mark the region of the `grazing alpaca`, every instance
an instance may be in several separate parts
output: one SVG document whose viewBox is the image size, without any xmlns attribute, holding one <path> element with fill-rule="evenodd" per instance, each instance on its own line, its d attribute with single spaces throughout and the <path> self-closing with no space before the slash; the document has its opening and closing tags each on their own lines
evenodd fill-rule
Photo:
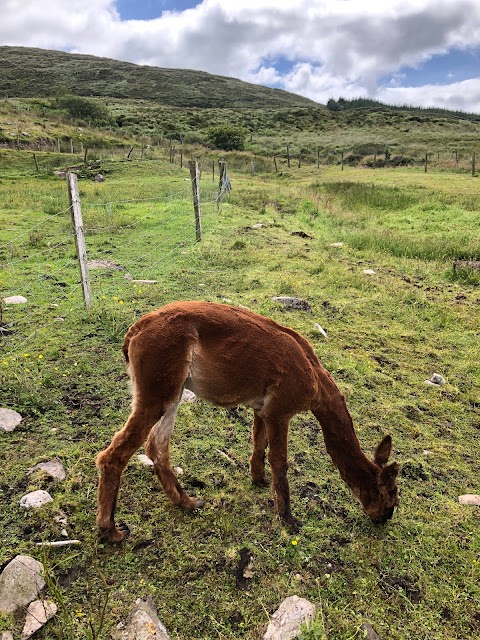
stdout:
<svg viewBox="0 0 480 640">
<path fill-rule="evenodd" d="M 344 397 L 330 375 L 320 364 L 310 344 L 295 331 L 247 310 L 210 302 L 174 302 L 142 317 L 127 332 L 123 348 L 133 386 L 132 411 L 123 429 L 117 432 L 108 448 L 99 454 L 96 462 L 100 473 L 97 524 L 102 537 L 111 542 L 119 542 L 129 534 L 127 526 L 116 528 L 114 517 L 121 474 L 133 454 L 146 441 L 146 453 L 153 460 L 155 471 L 172 502 L 190 510 L 201 507 L 204 502 L 185 494 L 171 467 L 169 445 L 183 388 L 189 389 L 202 399 L 219 406 L 230 407 L 242 404 L 254 409 L 253 448 L 250 463 L 252 482 L 265 485 L 265 451 L 268 444 L 276 512 L 295 531 L 300 524 L 291 514 L 289 488 L 287 477 L 287 439 L 289 422 L 294 415 L 310 409 L 321 424 L 327 449 L 342 478 L 361 502 L 364 510 L 374 522 L 384 522 L 391 517 L 397 503 L 397 464 L 386 465 L 391 449 L 391 438 L 387 435 L 377 447 L 373 463 L 362 453 Z"/>
</svg>

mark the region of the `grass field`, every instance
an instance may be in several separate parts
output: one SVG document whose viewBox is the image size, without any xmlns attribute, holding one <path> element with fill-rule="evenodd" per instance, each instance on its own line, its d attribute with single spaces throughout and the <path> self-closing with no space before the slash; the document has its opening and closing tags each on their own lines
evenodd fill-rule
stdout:
<svg viewBox="0 0 480 640">
<path fill-rule="evenodd" d="M 49 176 L 36 177 L 20 152 L 1 151 L 0 208 L 0 295 L 26 295 L 28 304 L 2 307 L 2 323 L 14 332 L 1 338 L 0 405 L 19 411 L 26 418 L 13 433 L 0 433 L 0 567 L 20 552 L 44 561 L 49 577 L 48 593 L 59 605 L 59 614 L 36 636 L 43 639 L 106 638 L 140 597 L 151 595 L 172 639 L 262 639 L 269 617 L 287 595 L 298 594 L 317 603 L 318 617 L 302 639 L 342 640 L 362 638 L 361 623 L 370 622 L 383 639 L 466 640 L 480 634 L 480 510 L 458 504 L 458 495 L 479 492 L 480 291 L 478 273 L 453 271 L 454 258 L 480 259 L 478 178 L 408 169 L 301 168 L 275 175 L 231 172 L 233 191 L 218 211 L 212 202 L 214 185 L 209 175 L 203 175 L 204 240 L 196 244 L 188 171 L 160 160 L 108 163 L 105 183 L 80 182 L 89 258 L 109 259 L 123 268 L 92 271 L 93 309 L 83 311 L 65 182 Z M 172 463 L 183 468 L 182 484 L 205 500 L 205 507 L 193 516 L 169 504 L 153 474 L 134 457 L 123 475 L 117 518 L 128 522 L 133 534 L 123 546 L 114 547 L 98 542 L 94 525 L 97 476 L 93 460 L 127 419 L 130 398 L 121 349 L 125 329 L 140 315 L 174 299 L 228 300 L 274 318 L 306 335 L 346 396 L 362 446 L 369 455 L 385 433 L 393 435 L 393 459 L 401 463 L 400 507 L 386 526 L 371 525 L 332 465 L 313 415 L 300 415 L 292 422 L 289 451 L 292 510 L 305 524 L 293 537 L 274 516 L 270 491 L 251 487 L 248 470 L 251 413 L 244 408 L 229 412 L 200 402 L 181 406 L 173 439 Z M 57 484 L 42 475 L 25 475 L 29 466 L 53 458 L 63 461 L 68 479 Z M 245 546 L 254 553 L 253 575 L 245 592 L 234 586 L 239 550 Z M 42 551 L 34 543 L 61 537 L 55 516 L 66 514 L 68 537 L 81 539 L 81 546 Z M 40 488 L 49 490 L 55 501 L 38 512 L 22 511 L 17 503 L 26 492 Z M 295 295 L 309 300 L 313 313 L 285 311 L 270 300 L 275 295 Z M 438 389 L 424 383 L 436 371 L 448 381 Z M 125 279 L 125 271 L 135 278 L 156 279 L 158 284 L 139 285 Z M 21 626 L 21 620 L 0 619 L 0 631 Z M 316 321 L 328 332 L 327 340 L 313 328 Z M 301 230 L 311 237 L 291 235 Z"/>
</svg>

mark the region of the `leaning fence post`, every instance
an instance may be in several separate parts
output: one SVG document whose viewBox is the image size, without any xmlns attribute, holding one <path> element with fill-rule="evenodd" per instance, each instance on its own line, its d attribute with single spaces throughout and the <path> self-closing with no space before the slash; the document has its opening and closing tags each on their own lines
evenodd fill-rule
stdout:
<svg viewBox="0 0 480 640">
<path fill-rule="evenodd" d="M 92 298 L 87 261 L 85 240 L 80 199 L 76 174 L 69 172 L 67 174 L 67 180 L 73 230 L 74 230 L 77 255 L 79 262 L 82 288 L 85 307 L 90 309 L 92 302 Z"/>
<path fill-rule="evenodd" d="M 197 241 L 202 241 L 201 213 L 200 212 L 200 201 L 199 178 L 198 165 L 197 161 L 192 160 L 188 162 L 189 166 L 192 184 L 192 189 L 194 208 L 195 216 L 196 238 Z"/>
</svg>

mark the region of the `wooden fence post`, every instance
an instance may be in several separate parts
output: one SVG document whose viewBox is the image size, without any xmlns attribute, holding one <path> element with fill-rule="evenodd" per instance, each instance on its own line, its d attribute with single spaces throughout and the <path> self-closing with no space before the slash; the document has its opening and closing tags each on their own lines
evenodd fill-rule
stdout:
<svg viewBox="0 0 480 640">
<path fill-rule="evenodd" d="M 37 159 L 35 154 L 34 152 L 33 157 L 35 164 L 37 173 L 39 173 L 39 167 Z"/>
<path fill-rule="evenodd" d="M 253 158 L 251 161 L 251 175 L 253 176 L 255 173 L 255 162 Z"/>
<path fill-rule="evenodd" d="M 287 165 L 289 169 L 290 167 L 290 159 L 289 146 L 287 143 Z"/>
<path fill-rule="evenodd" d="M 85 147 L 84 156 L 83 164 L 85 164 L 86 166 L 87 162 L 88 148 L 89 147 Z"/>
<path fill-rule="evenodd" d="M 426 153 L 425 158 L 425 167 L 424 172 L 427 173 L 428 169 L 428 153 Z"/>
<path fill-rule="evenodd" d="M 277 165 L 276 156 L 274 156 L 273 159 L 275 170 L 276 173 L 278 173 L 278 169 Z"/>
<path fill-rule="evenodd" d="M 195 217 L 196 237 L 197 242 L 202 240 L 201 214 L 200 211 L 200 195 L 199 182 L 198 165 L 197 161 L 189 161 L 189 166 L 192 184 L 192 189 L 194 208 Z"/>
<path fill-rule="evenodd" d="M 86 248 L 82 216 L 81 206 L 78 188 L 77 177 L 75 173 L 67 172 L 67 180 L 73 230 L 74 230 L 77 255 L 79 262 L 82 288 L 85 308 L 90 309 L 92 302 L 92 298 L 86 252 Z"/>
</svg>

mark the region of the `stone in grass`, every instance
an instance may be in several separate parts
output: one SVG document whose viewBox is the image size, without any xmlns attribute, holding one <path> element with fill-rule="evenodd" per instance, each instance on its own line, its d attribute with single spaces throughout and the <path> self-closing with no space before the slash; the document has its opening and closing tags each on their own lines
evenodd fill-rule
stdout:
<svg viewBox="0 0 480 640">
<path fill-rule="evenodd" d="M 363 270 L 363 273 L 367 275 L 374 275 L 377 273 L 374 270 L 370 269 L 367 269 Z"/>
<path fill-rule="evenodd" d="M 363 623 L 360 628 L 363 632 L 363 636 L 361 636 L 367 640 L 381 640 L 381 638 L 372 626 L 372 625 L 368 623 Z"/>
<path fill-rule="evenodd" d="M 0 575 L 0 614 L 14 614 L 16 611 L 25 607 L 31 602 L 37 598 L 39 594 L 45 586 L 45 581 L 43 577 L 44 568 L 42 563 L 29 556 L 23 555 L 17 555 L 5 568 Z"/>
<path fill-rule="evenodd" d="M 300 299 L 296 297 L 280 296 L 276 296 L 272 298 L 272 301 L 281 303 L 289 310 L 301 310 L 306 311 L 310 313 L 312 312 L 310 304 L 306 300 Z"/>
<path fill-rule="evenodd" d="M 300 635 L 301 625 L 309 623 L 315 618 L 316 612 L 316 606 L 307 600 L 294 595 L 285 599 L 273 616 L 264 635 L 264 640 L 292 640 Z"/>
<path fill-rule="evenodd" d="M 137 599 L 135 607 L 130 614 L 126 624 L 121 623 L 112 635 L 115 640 L 171 640 L 167 630 L 158 618 L 156 611 L 156 607 L 151 597 L 147 597 L 146 600 Z"/>
<path fill-rule="evenodd" d="M 38 464 L 32 467 L 27 470 L 27 475 L 30 475 L 35 472 L 40 471 L 46 474 L 59 481 L 63 481 L 66 477 L 66 473 L 64 468 L 60 461 L 51 460 L 53 461 L 43 462 Z"/>
<path fill-rule="evenodd" d="M 11 409 L 0 408 L 0 431 L 10 432 L 14 430 L 23 419 L 22 415 Z"/>
<path fill-rule="evenodd" d="M 472 494 L 466 494 L 458 497 L 459 504 L 468 505 L 480 506 L 480 495 Z"/>
<path fill-rule="evenodd" d="M 16 296 L 12 296 L 4 298 L 3 301 L 6 304 L 22 304 L 27 302 L 26 298 L 20 295 L 14 295 Z"/>
<path fill-rule="evenodd" d="M 25 640 L 34 634 L 34 633 L 45 625 L 47 621 L 51 619 L 56 613 L 58 608 L 54 602 L 48 601 L 36 600 L 29 605 L 25 622 L 21 637 L 21 640 Z"/>
<path fill-rule="evenodd" d="M 343 247 L 344 243 L 342 242 L 333 242 L 335 243 L 330 243 L 329 247 L 339 248 Z"/>
<path fill-rule="evenodd" d="M 194 392 L 193 392 L 188 389 L 184 389 L 182 395 L 180 402 L 183 403 L 195 402 L 197 401 L 197 397 Z"/>
<path fill-rule="evenodd" d="M 20 501 L 20 506 L 25 509 L 36 509 L 40 508 L 46 504 L 53 501 L 53 499 L 50 494 L 46 491 L 42 490 L 38 490 L 29 493 L 23 496 Z"/>
<path fill-rule="evenodd" d="M 137 454 L 137 458 L 143 465 L 148 466 L 153 466 L 154 464 L 152 460 L 145 454 Z"/>
</svg>

